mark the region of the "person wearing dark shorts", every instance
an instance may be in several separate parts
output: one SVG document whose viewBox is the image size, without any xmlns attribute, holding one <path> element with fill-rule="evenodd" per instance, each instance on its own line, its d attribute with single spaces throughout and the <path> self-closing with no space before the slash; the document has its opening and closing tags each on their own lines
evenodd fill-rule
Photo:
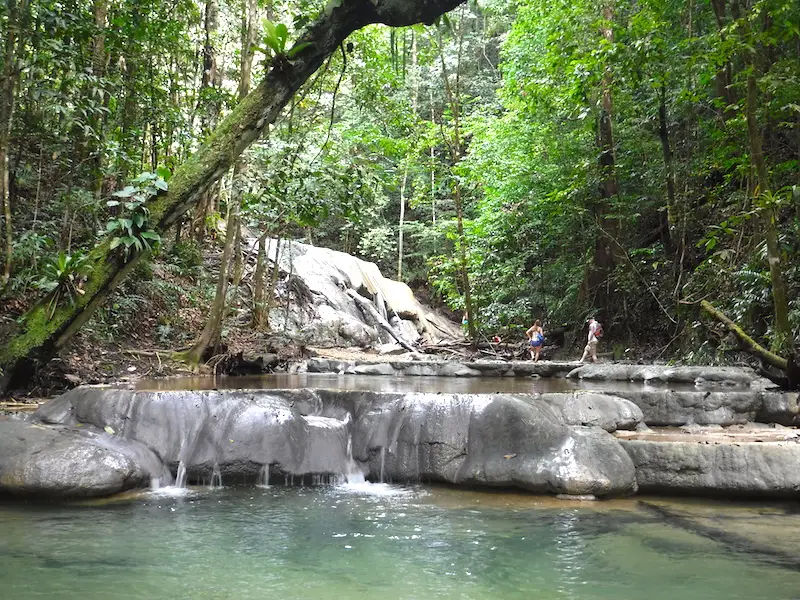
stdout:
<svg viewBox="0 0 800 600">
<path fill-rule="evenodd" d="M 538 362 L 544 339 L 543 330 L 541 326 L 541 321 L 537 319 L 533 325 L 526 331 L 526 335 L 529 341 L 531 358 L 534 362 Z"/>
</svg>

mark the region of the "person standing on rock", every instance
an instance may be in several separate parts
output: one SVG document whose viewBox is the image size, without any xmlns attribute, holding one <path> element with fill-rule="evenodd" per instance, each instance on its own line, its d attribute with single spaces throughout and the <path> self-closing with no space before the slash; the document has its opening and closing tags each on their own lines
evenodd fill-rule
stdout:
<svg viewBox="0 0 800 600">
<path fill-rule="evenodd" d="M 526 331 L 526 337 L 529 339 L 531 358 L 536 363 L 539 359 L 544 340 L 543 330 L 541 326 L 541 321 L 537 319 L 533 325 Z"/>
<path fill-rule="evenodd" d="M 594 316 L 588 319 L 589 328 L 588 339 L 582 356 L 580 362 L 584 362 L 589 355 L 593 362 L 597 362 L 597 348 L 599 344 L 599 338 L 603 336 L 602 325 L 594 319 Z"/>
</svg>

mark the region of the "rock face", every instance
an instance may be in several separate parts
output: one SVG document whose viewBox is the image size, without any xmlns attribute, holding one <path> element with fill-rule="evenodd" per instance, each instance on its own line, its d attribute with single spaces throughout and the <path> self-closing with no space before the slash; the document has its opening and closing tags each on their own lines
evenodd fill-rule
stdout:
<svg viewBox="0 0 800 600">
<path fill-rule="evenodd" d="M 606 496 L 633 494 L 636 489 L 634 465 L 615 438 L 598 427 L 575 427 L 567 424 L 560 410 L 535 395 L 465 395 L 293 390 L 261 391 L 137 392 L 104 388 L 77 388 L 41 407 L 35 416 L 43 423 L 97 429 L 112 427 L 119 437 L 147 446 L 174 473 L 185 472 L 188 481 L 208 481 L 217 475 L 227 484 L 252 481 L 267 474 L 301 476 L 348 473 L 396 481 L 440 481 L 467 485 L 515 487 L 542 493 Z"/>
<path fill-rule="evenodd" d="M 372 403 L 367 411 L 357 419 L 354 434 L 354 457 L 368 464 L 372 478 L 388 477 L 395 480 L 421 480 L 442 481 L 457 484 L 515 487 L 542 493 L 606 496 L 635 493 L 633 466 L 612 436 L 597 428 L 576 428 L 567 426 L 545 401 L 540 399 L 498 395 L 468 395 L 408 394 L 392 398 L 385 395 L 381 402 Z"/>
<path fill-rule="evenodd" d="M 622 388 L 615 394 L 631 401 L 642 410 L 645 423 L 650 426 L 680 426 L 689 424 L 726 426 L 751 422 L 776 423 L 788 426 L 798 424 L 798 394 L 794 392 L 776 392 L 753 389 L 742 389 L 694 391 L 680 391 L 643 387 L 638 389 Z"/>
<path fill-rule="evenodd" d="M 800 494 L 800 446 L 795 442 L 765 442 L 743 441 L 719 443 L 712 441 L 695 439 L 663 441 L 648 439 L 622 440 L 622 444 L 636 466 L 636 477 L 641 492 L 655 494 L 663 493 L 708 496 L 722 495 L 727 496 L 796 497 Z"/>
<path fill-rule="evenodd" d="M 108 495 L 130 489 L 150 486 L 154 480 L 169 479 L 170 475 L 156 455 L 141 443 L 107 434 L 76 430 L 65 427 L 47 427 L 22 421 L 0 421 L 0 492 L 44 498 L 76 498 Z"/>
<path fill-rule="evenodd" d="M 271 262 L 280 266 L 282 294 L 290 296 L 289 307 L 274 308 L 270 315 L 270 322 L 308 344 L 322 347 L 373 346 L 394 342 L 393 338 L 362 311 L 347 291 L 352 290 L 372 301 L 380 315 L 392 324 L 396 332 L 410 345 L 419 339 L 429 342 L 462 338 L 462 332 L 456 324 L 420 304 L 407 284 L 384 278 L 376 265 L 345 253 L 292 241 L 269 239 L 267 243 L 267 254 Z M 248 243 L 253 257 L 258 241 L 250 239 Z"/>
<path fill-rule="evenodd" d="M 637 405 L 630 401 L 620 397 L 592 392 L 583 392 L 579 391 L 570 393 L 547 393 L 542 395 L 542 399 L 554 408 L 558 410 L 566 423 L 572 425 L 592 426 L 599 427 L 609 432 L 620 430 L 632 430 L 645 420 L 642 411 Z"/>
<path fill-rule="evenodd" d="M 711 424 L 728 425 L 745 423 L 754 420 L 762 404 L 761 393 L 753 390 L 729 391 L 677 391 L 666 389 L 622 389 L 617 394 L 635 403 L 644 412 L 644 421 L 651 426 L 679 426 L 687 424 Z"/>
<path fill-rule="evenodd" d="M 43 423 L 84 424 L 101 429 L 110 426 L 123 437 L 138 441 L 154 451 L 174 473 L 182 465 L 190 482 L 210 481 L 216 474 L 230 482 L 251 482 L 263 476 L 265 466 L 273 466 L 273 474 L 309 475 L 346 472 L 348 421 L 316 416 L 322 406 L 318 396 L 308 391 L 285 392 L 283 396 L 261 391 L 192 391 L 148 392 L 91 388 L 77 388 L 41 407 L 36 415 Z"/>
</svg>

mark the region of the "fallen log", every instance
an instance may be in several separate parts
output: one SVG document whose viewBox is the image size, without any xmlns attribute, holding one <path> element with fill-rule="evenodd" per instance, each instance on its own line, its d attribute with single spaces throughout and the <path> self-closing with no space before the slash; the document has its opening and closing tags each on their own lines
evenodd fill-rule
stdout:
<svg viewBox="0 0 800 600">
<path fill-rule="evenodd" d="M 723 313 L 714 307 L 705 299 L 700 302 L 701 309 L 714 319 L 724 325 L 739 341 L 742 344 L 743 350 L 757 357 L 766 363 L 781 370 L 786 371 L 788 366 L 788 361 L 780 356 L 769 351 L 760 345 L 742 329 Z"/>
</svg>

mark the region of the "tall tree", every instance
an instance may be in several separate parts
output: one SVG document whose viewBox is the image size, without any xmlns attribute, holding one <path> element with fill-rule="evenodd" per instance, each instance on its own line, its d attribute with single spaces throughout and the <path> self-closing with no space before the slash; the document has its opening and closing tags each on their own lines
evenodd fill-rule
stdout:
<svg viewBox="0 0 800 600">
<path fill-rule="evenodd" d="M 158 232 L 165 232 L 189 209 L 196 206 L 202 196 L 230 167 L 241 154 L 277 116 L 301 86 L 343 42 L 352 32 L 371 23 L 382 23 L 396 27 L 422 22 L 430 23 L 443 13 L 460 4 L 460 0 L 413 1 L 407 0 L 343 0 L 339 5 L 330 7 L 312 23 L 287 55 L 274 58 L 268 74 L 215 129 L 199 149 L 173 174 L 168 191 L 148 203 L 150 225 Z M 37 305 L 18 321 L 16 330 L 0 350 L 0 368 L 4 370 L 2 388 L 63 347 L 146 254 L 139 252 L 128 258 L 111 249 L 108 240 L 91 251 L 87 267 L 91 271 L 81 296 L 74 304 L 62 306 L 52 314 L 45 301 Z"/>
<path fill-rule="evenodd" d="M 2 201 L 5 233 L 5 257 L 1 289 L 7 285 L 11 276 L 13 248 L 13 236 L 9 165 L 9 157 L 18 83 L 22 65 L 24 44 L 30 16 L 29 0 L 8 0 L 5 34 L 5 42 L 3 47 L 2 70 L 0 77 L 0 201 Z"/>
</svg>

